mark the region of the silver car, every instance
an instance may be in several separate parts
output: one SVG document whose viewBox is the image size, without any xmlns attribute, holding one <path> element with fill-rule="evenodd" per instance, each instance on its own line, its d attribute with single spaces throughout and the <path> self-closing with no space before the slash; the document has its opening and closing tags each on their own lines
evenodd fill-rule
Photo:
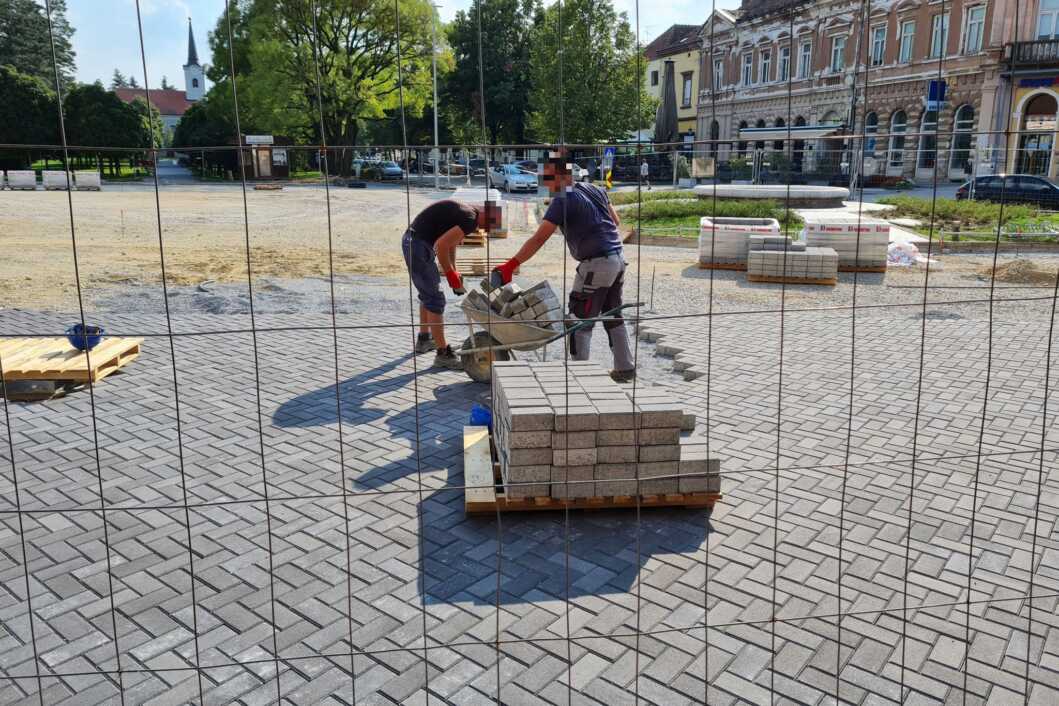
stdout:
<svg viewBox="0 0 1059 706">
<path fill-rule="evenodd" d="M 489 171 L 489 182 L 490 186 L 501 188 L 508 192 L 517 191 L 536 191 L 538 186 L 537 175 L 512 164 L 492 166 Z"/>
</svg>

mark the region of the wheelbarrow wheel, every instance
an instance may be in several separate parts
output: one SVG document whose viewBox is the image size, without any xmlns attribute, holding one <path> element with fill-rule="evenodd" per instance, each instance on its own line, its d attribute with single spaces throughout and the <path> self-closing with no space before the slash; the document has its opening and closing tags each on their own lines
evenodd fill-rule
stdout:
<svg viewBox="0 0 1059 706">
<path fill-rule="evenodd" d="M 477 348 L 489 348 L 502 345 L 486 331 L 477 331 L 463 342 L 460 355 L 464 370 L 473 381 L 483 383 L 489 383 L 491 379 L 491 368 L 493 361 L 504 361 L 509 360 L 513 357 L 508 350 L 488 350 L 471 353 L 463 353 L 462 350 L 469 350 Z"/>
</svg>

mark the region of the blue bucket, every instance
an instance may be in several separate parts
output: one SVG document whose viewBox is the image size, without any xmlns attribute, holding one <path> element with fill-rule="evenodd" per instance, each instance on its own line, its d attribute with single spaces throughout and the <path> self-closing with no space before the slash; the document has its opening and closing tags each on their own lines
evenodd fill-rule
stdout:
<svg viewBox="0 0 1059 706">
<path fill-rule="evenodd" d="M 104 328 L 90 325 L 86 327 L 81 324 L 75 324 L 67 329 L 65 333 L 68 340 L 72 346 L 81 351 L 90 350 L 100 343 L 104 335 Z"/>
<path fill-rule="evenodd" d="M 472 408 L 470 415 L 469 424 L 472 426 L 485 426 L 491 429 L 492 425 L 492 415 L 489 409 L 481 405 L 476 404 Z"/>
</svg>

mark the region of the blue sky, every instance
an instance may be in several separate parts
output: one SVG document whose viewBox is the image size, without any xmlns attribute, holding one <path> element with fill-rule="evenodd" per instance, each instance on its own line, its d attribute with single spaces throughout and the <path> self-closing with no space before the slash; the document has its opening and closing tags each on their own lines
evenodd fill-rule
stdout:
<svg viewBox="0 0 1059 706">
<path fill-rule="evenodd" d="M 107 85 L 115 67 L 127 75 L 134 74 L 142 85 L 143 75 L 136 18 L 135 0 L 68 0 L 68 17 L 76 29 L 73 42 L 77 57 L 77 79 L 88 82 L 100 79 Z M 213 29 L 224 8 L 224 0 L 140 0 L 148 68 L 152 87 L 158 87 L 164 74 L 175 87 L 183 88 L 183 70 L 187 48 L 187 16 L 192 18 L 201 63 L 210 62 L 207 33 Z M 641 0 L 640 41 L 645 44 L 674 23 L 693 24 L 703 22 L 712 2 L 674 0 L 664 3 Z M 469 7 L 472 0 L 443 0 L 437 3 L 443 20 L 450 20 L 457 10 Z M 635 0 L 614 0 L 618 10 L 627 12 L 632 20 L 635 13 Z M 736 7 L 740 0 L 718 0 L 717 7 Z"/>
</svg>

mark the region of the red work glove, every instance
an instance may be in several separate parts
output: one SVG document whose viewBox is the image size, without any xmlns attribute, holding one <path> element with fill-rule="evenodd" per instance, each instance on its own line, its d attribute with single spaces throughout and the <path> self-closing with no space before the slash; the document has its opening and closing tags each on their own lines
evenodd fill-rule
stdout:
<svg viewBox="0 0 1059 706">
<path fill-rule="evenodd" d="M 510 259 L 492 270 L 495 273 L 499 273 L 501 281 L 501 285 L 507 284 L 511 282 L 513 277 L 514 271 L 522 264 L 517 258 L 513 257 Z"/>
<path fill-rule="evenodd" d="M 447 270 L 445 274 L 448 284 L 455 295 L 464 295 L 465 291 L 463 284 L 462 278 L 459 273 L 454 270 Z"/>
</svg>

